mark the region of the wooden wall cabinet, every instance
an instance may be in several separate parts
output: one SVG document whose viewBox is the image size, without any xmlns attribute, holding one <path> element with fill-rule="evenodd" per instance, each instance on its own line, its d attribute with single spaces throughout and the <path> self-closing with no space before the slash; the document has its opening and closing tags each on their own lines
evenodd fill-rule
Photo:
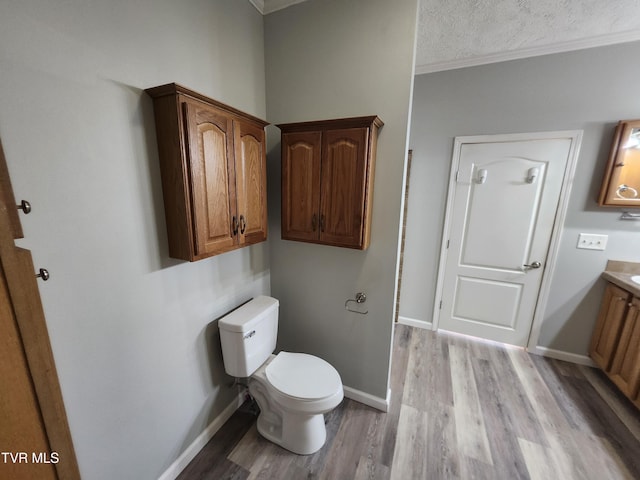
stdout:
<svg viewBox="0 0 640 480">
<path fill-rule="evenodd" d="M 28 452 L 28 462 L 13 462 L 5 458 L 0 467 L 0 478 L 16 480 L 81 480 L 51 345 L 31 252 L 16 245 L 14 239 L 24 238 L 4 153 L 0 142 L 0 376 L 2 383 L 0 390 L 0 445 L 5 451 L 18 452 Z M 44 461 L 36 462 L 29 452 L 40 457 L 44 454 Z M 51 452 L 56 452 L 59 461 L 55 461 Z"/>
<path fill-rule="evenodd" d="M 598 201 L 600 206 L 626 207 L 640 207 L 640 120 L 621 120 L 616 128 L 610 154 L 605 170 Z"/>
<path fill-rule="evenodd" d="M 594 362 L 604 370 L 610 378 L 627 397 L 640 407 L 640 298 L 635 297 L 627 291 L 612 284 L 608 284 L 593 334 L 589 352 Z"/>
<path fill-rule="evenodd" d="M 378 132 L 384 123 L 376 116 L 341 119 L 278 125 L 282 132 L 282 239 L 324 244 L 364 250 L 369 247 L 371 226 L 374 174 Z"/>
<path fill-rule="evenodd" d="M 267 236 L 266 179 L 266 155 L 265 132 L 266 122 L 176 84 L 168 84 L 145 90 L 153 99 L 169 246 L 170 257 L 194 261 L 266 240 Z"/>
</svg>

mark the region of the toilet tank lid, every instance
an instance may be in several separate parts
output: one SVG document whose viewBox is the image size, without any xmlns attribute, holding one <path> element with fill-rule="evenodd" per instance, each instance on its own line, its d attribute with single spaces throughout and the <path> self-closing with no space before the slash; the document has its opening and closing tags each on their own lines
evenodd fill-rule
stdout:
<svg viewBox="0 0 640 480">
<path fill-rule="evenodd" d="M 278 307 L 279 303 L 277 299 L 267 296 L 258 296 L 221 318 L 218 323 L 219 329 L 235 332 L 245 332 L 249 330 L 267 314 L 274 309 Z"/>
</svg>

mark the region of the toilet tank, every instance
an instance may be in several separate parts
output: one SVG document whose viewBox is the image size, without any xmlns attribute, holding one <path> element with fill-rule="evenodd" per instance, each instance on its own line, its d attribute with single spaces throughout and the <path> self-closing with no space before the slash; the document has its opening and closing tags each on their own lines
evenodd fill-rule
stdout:
<svg viewBox="0 0 640 480">
<path fill-rule="evenodd" d="M 249 377 L 267 360 L 276 347 L 279 301 L 269 296 L 258 296 L 220 319 L 218 323 L 225 369 L 228 374 L 235 377 Z"/>
</svg>

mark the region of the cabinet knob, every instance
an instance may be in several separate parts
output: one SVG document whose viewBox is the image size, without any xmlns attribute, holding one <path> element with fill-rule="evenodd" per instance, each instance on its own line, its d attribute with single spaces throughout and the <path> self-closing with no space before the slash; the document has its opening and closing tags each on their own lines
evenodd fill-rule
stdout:
<svg viewBox="0 0 640 480">
<path fill-rule="evenodd" d="M 47 281 L 50 277 L 50 275 L 47 269 L 43 268 L 39 268 L 39 273 L 35 275 L 37 278 L 41 278 L 43 281 Z"/>
<path fill-rule="evenodd" d="M 22 200 L 20 204 L 16 206 L 17 208 L 18 209 L 23 210 L 24 214 L 28 214 L 31 212 L 32 208 L 29 201 L 23 200 Z"/>
</svg>

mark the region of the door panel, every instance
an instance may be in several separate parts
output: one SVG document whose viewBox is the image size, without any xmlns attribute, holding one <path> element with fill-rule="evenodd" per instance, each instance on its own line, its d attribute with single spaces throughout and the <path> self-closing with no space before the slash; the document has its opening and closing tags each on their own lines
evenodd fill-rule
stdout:
<svg viewBox="0 0 640 480">
<path fill-rule="evenodd" d="M 319 236 L 320 185 L 321 161 L 321 132 L 283 133 L 282 140 L 283 153 L 282 158 L 282 235 L 283 239 L 300 240 L 317 240 Z"/>
<path fill-rule="evenodd" d="M 361 227 L 364 217 L 367 145 L 368 128 L 355 128 L 324 132 L 322 144 L 323 151 L 320 216 L 320 239 L 324 242 L 347 246 L 359 246 L 362 242 L 362 231 Z"/>
<path fill-rule="evenodd" d="M 267 236 L 266 193 L 266 155 L 262 147 L 264 140 L 264 129 L 247 123 L 234 121 L 235 150 L 236 168 L 235 172 L 238 203 L 237 212 L 240 225 L 240 242 L 246 244 L 256 243 L 265 240 Z"/>
<path fill-rule="evenodd" d="M 469 196 L 469 210 L 463 238 L 461 265 L 520 271 L 523 260 L 528 258 L 536 219 L 538 213 L 543 185 L 545 167 L 544 163 L 521 158 L 505 158 L 494 162 L 481 163 L 474 165 L 473 178 L 477 178 L 479 170 L 486 170 L 487 179 L 482 185 L 472 181 Z M 531 184 L 527 183 L 525 175 L 529 168 L 539 168 L 541 180 Z M 501 242 L 500 237 L 505 232 L 510 232 L 509 242 Z M 483 212 L 492 212 L 489 225 Z M 500 243 L 502 248 L 498 249 L 486 247 Z"/>
<path fill-rule="evenodd" d="M 189 157 L 189 169 L 193 198 L 193 218 L 196 235 L 195 254 L 200 255 L 227 249 L 238 241 L 232 230 L 233 220 L 236 215 L 235 193 L 235 184 L 233 180 L 235 175 L 233 162 L 230 161 L 229 154 L 232 150 L 232 121 L 205 105 L 185 103 L 185 117 L 187 122 Z"/>
<path fill-rule="evenodd" d="M 522 285 L 517 283 L 511 283 L 486 279 L 458 277 L 453 312 L 455 318 L 463 319 L 471 323 L 478 323 L 513 329 L 516 321 L 522 293 Z"/>
<path fill-rule="evenodd" d="M 488 143 L 463 143 L 460 150 L 458 175 L 451 210 L 451 228 L 444 276 L 440 328 L 522 346 L 526 344 L 531 327 L 566 166 L 571 146 L 571 138 L 556 138 Z M 527 268 L 535 262 L 539 262 L 541 268 Z"/>
</svg>

